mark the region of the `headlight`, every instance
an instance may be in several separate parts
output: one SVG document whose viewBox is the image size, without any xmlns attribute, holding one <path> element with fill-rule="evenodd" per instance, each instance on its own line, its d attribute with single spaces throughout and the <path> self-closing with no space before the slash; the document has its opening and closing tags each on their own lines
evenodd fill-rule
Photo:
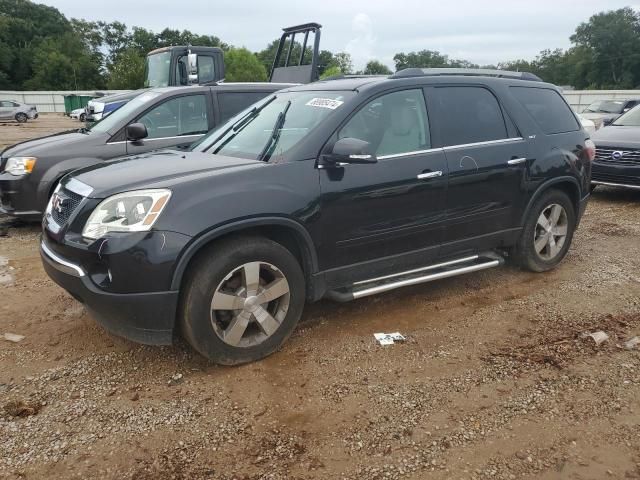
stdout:
<svg viewBox="0 0 640 480">
<path fill-rule="evenodd" d="M 150 230 L 160 215 L 167 203 L 171 195 L 171 191 L 164 189 L 152 189 L 148 190 L 133 191 L 115 195 L 104 200 L 95 208 L 84 227 L 82 235 L 87 238 L 96 239 L 101 237 L 110 232 L 140 232 Z"/>
<path fill-rule="evenodd" d="M 37 157 L 10 157 L 7 161 L 5 168 L 5 172 L 13 175 L 18 176 L 31 173 L 36 163 Z"/>
</svg>

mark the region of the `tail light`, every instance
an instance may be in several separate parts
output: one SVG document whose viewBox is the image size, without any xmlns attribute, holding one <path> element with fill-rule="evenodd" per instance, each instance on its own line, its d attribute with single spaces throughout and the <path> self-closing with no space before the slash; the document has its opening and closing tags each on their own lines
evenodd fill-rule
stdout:
<svg viewBox="0 0 640 480">
<path fill-rule="evenodd" d="M 585 147 L 584 149 L 590 162 L 593 162 L 595 158 L 596 154 L 596 146 L 592 140 L 588 139 L 587 139 L 585 143 Z"/>
</svg>

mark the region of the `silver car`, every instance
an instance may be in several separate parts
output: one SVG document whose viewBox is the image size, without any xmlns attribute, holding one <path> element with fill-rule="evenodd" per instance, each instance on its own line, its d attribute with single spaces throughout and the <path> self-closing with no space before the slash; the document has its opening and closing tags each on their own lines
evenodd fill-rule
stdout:
<svg viewBox="0 0 640 480">
<path fill-rule="evenodd" d="M 23 104 L 10 100 L 0 100 L 0 120 L 14 120 L 20 123 L 24 123 L 30 119 L 32 120 L 38 118 L 38 113 L 36 107 L 32 105 Z"/>
</svg>

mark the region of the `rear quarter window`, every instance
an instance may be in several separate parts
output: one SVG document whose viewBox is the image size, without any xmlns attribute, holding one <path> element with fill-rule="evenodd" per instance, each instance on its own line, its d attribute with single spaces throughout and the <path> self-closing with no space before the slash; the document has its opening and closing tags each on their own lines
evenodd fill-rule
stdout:
<svg viewBox="0 0 640 480">
<path fill-rule="evenodd" d="M 546 88 L 524 87 L 510 87 L 511 92 L 518 101 L 528 112 L 543 132 L 548 135 L 577 131 L 581 128 L 569 106 L 566 103 L 560 93 L 555 90 Z"/>
</svg>

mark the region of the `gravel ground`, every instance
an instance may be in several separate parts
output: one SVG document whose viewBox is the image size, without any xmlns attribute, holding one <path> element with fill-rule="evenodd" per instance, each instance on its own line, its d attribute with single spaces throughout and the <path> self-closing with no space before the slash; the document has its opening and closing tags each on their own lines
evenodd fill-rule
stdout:
<svg viewBox="0 0 640 480">
<path fill-rule="evenodd" d="M 49 280 L 39 264 L 37 226 L 12 225 L 0 242 L 0 332 L 26 336 L 21 342 L 0 341 L 0 478 L 215 479 L 538 479 L 640 478 L 640 349 L 626 349 L 624 343 L 640 333 L 640 193 L 600 188 L 594 195 L 566 260 L 555 272 L 534 275 L 509 266 L 400 290 L 343 305 L 325 302 L 307 306 L 302 323 L 283 350 L 261 362 L 234 368 L 211 366 L 183 344 L 161 348 L 140 346 L 109 335 L 90 318 L 84 308 Z M 44 116 L 21 127 L 0 126 L 0 141 L 5 143 L 79 125 L 62 118 Z M 374 331 L 405 333 L 407 342 L 382 348 L 373 341 Z M 606 331 L 609 339 L 599 345 L 583 333 Z"/>
</svg>

